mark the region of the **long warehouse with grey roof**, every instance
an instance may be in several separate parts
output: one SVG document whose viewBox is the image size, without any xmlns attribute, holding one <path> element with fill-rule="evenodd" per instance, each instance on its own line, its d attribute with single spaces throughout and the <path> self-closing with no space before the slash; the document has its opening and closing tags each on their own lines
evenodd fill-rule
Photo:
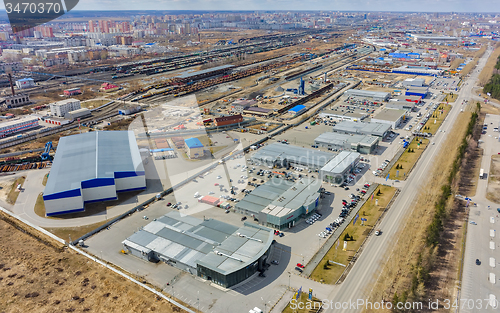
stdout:
<svg viewBox="0 0 500 313">
<path fill-rule="evenodd" d="M 269 255 L 273 238 L 272 230 L 256 224 L 245 222 L 241 228 L 213 219 L 198 219 L 194 217 L 182 214 L 177 211 L 172 211 L 151 222 L 122 242 L 125 249 L 131 254 L 152 262 L 161 261 L 213 282 L 226 288 L 240 283 L 266 267 L 266 262 Z"/>
<path fill-rule="evenodd" d="M 379 137 L 362 135 L 354 134 L 343 134 L 331 132 L 327 132 L 318 136 L 314 141 L 315 145 L 323 147 L 331 148 L 337 150 L 349 150 L 356 151 L 362 153 L 369 154 L 374 152 L 378 147 Z"/>
<path fill-rule="evenodd" d="M 57 150 L 44 192 L 43 198 L 47 216 L 85 211 L 83 206 L 87 203 L 117 199 L 117 192 L 123 192 L 146 189 L 145 173 L 141 158 L 133 131 L 102 131 L 100 132 L 92 132 L 64 137 L 60 139 Z"/>
<path fill-rule="evenodd" d="M 367 122 L 369 123 L 361 122 L 346 121 L 342 121 L 333 126 L 333 131 L 337 133 L 352 134 L 370 135 L 371 136 L 384 137 L 391 132 L 391 126 L 387 124 L 379 123 L 375 123 Z"/>
<path fill-rule="evenodd" d="M 289 166 L 302 167 L 306 167 L 312 170 L 320 169 L 322 167 L 335 156 L 331 153 L 320 151 L 279 143 L 273 143 L 259 149 L 250 159 L 254 162 L 258 162 L 263 163 L 269 166 L 288 168 Z"/>
</svg>

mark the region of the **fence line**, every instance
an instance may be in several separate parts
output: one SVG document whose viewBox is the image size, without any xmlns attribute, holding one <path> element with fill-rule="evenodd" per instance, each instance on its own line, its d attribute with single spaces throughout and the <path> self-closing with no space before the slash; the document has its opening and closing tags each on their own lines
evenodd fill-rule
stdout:
<svg viewBox="0 0 500 313">
<path fill-rule="evenodd" d="M 168 297 L 162 293 L 140 282 L 128 275 L 117 269 L 113 267 L 109 267 L 108 264 L 99 259 L 76 247 L 71 244 L 69 244 L 65 241 L 44 229 L 28 221 L 9 211 L 2 207 L 0 207 L 0 211 L 6 214 L 24 224 L 34 229 L 56 241 L 64 245 L 78 253 L 99 264 L 104 266 L 108 269 L 123 277 L 140 286 L 160 297 L 175 305 L 184 310 L 190 313 L 196 313 L 178 302 Z"/>
</svg>

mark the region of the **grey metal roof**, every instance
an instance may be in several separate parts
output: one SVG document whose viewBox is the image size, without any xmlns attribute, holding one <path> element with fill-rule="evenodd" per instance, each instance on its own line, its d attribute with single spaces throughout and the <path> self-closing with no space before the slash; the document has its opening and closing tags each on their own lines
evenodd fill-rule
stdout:
<svg viewBox="0 0 500 313">
<path fill-rule="evenodd" d="M 356 152 L 346 151 L 342 151 L 333 159 L 326 165 L 320 170 L 323 172 L 327 172 L 335 174 L 343 174 L 348 167 L 350 166 L 360 157 L 360 153 Z"/>
<path fill-rule="evenodd" d="M 270 247 L 273 237 L 271 229 L 256 225 L 245 223 L 243 227 L 237 227 L 214 219 L 201 220 L 181 213 L 177 211 L 172 211 L 154 221 L 151 222 L 122 242 L 128 246 L 143 251 L 151 250 L 164 257 L 189 266 L 196 268 L 198 263 L 206 267 L 225 274 L 235 271 L 255 261 Z M 219 251 L 232 257 L 214 254 L 214 251 Z M 242 234 L 251 238 L 243 237 L 237 234 Z M 244 262 L 238 261 L 232 258 L 236 258 Z"/>
<path fill-rule="evenodd" d="M 316 199 L 318 195 L 317 192 L 321 186 L 321 181 L 304 178 L 299 181 L 294 183 L 278 178 L 273 178 L 257 188 L 235 205 L 239 209 L 245 209 L 249 211 L 257 213 L 260 212 L 269 206 L 279 206 L 289 208 L 294 210 L 311 201 L 312 197 Z"/>
<path fill-rule="evenodd" d="M 97 178 L 114 178 L 114 172 L 144 171 L 144 169 L 134 134 L 132 131 L 100 131 L 62 137 L 59 142 L 58 147 L 44 192 L 45 195 L 81 188 L 81 182 L 87 180 Z"/>
<path fill-rule="evenodd" d="M 369 134 L 381 137 L 388 131 L 391 129 L 391 126 L 387 124 L 377 123 L 351 122 L 353 121 L 342 121 L 333 127 L 333 131 L 336 132 L 357 133 L 364 134 Z"/>
<path fill-rule="evenodd" d="M 286 159 L 293 162 L 303 164 L 307 166 L 321 167 L 325 165 L 334 155 L 330 153 L 321 151 L 279 143 L 273 143 L 259 149 L 252 157 L 253 159 L 260 160 L 269 160 Z"/>
<path fill-rule="evenodd" d="M 390 93 L 388 92 L 381 92 L 365 90 L 350 89 L 344 92 L 347 95 L 359 96 L 368 97 L 373 97 L 386 98 L 390 96 Z"/>
<path fill-rule="evenodd" d="M 175 77 L 182 78 L 188 78 L 199 75 L 215 71 L 228 68 L 235 67 L 232 65 L 221 65 L 223 66 L 219 66 L 207 69 L 194 72 L 189 72 L 191 73 L 186 72 L 181 74 Z"/>
<path fill-rule="evenodd" d="M 344 146 L 347 144 L 356 144 L 373 145 L 378 142 L 378 138 L 373 136 L 362 135 L 354 134 L 346 134 L 330 132 L 327 132 L 320 135 L 315 139 L 315 143 L 327 144 L 340 146 Z"/>
</svg>

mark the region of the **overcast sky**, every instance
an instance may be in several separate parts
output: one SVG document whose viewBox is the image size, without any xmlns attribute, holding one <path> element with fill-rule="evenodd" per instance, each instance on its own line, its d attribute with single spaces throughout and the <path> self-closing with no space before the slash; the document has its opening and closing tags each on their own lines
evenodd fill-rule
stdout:
<svg viewBox="0 0 500 313">
<path fill-rule="evenodd" d="M 425 12 L 500 12 L 500 0 L 79 0 L 78 4 L 73 10 L 299 10 L 358 11 L 400 11 Z M 5 7 L 2 2 L 0 8 Z"/>
</svg>

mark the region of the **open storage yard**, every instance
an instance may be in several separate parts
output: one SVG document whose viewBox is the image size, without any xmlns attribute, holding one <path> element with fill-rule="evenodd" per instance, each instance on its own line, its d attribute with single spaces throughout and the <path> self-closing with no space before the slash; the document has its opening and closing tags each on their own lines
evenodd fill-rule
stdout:
<svg viewBox="0 0 500 313">
<path fill-rule="evenodd" d="M 84 257 L 68 250 L 50 239 L 32 230 L 35 236 L 40 236 L 41 240 L 23 232 L 5 221 L 2 213 L 0 223 L 0 249 L 1 253 L 0 262 L 0 307 L 3 312 L 146 312 L 182 312 L 179 308 L 173 306 L 167 301 L 158 299 L 150 292 L 115 274 L 108 269 L 98 265 Z"/>
</svg>

